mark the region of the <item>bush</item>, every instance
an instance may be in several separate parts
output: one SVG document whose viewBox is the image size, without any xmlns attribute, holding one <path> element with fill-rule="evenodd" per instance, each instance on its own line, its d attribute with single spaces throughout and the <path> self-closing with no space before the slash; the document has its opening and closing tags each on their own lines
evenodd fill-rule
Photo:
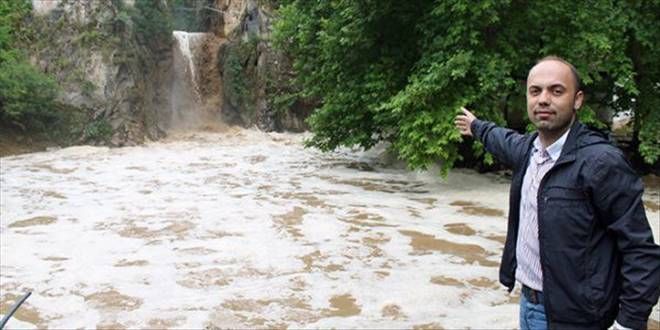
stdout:
<svg viewBox="0 0 660 330">
<path fill-rule="evenodd" d="M 167 7 L 167 5 L 160 1 L 144 0 L 136 0 L 134 6 L 135 10 L 131 11 L 131 18 L 134 23 L 135 31 L 139 41 L 143 44 L 148 46 L 153 49 L 158 49 L 164 46 L 169 47 L 172 39 L 172 17 Z"/>
<path fill-rule="evenodd" d="M 55 81 L 37 70 L 28 63 L 13 59 L 0 63 L 0 118 L 3 122 L 18 126 L 25 130 L 45 130 L 48 124 L 57 119 L 58 113 L 54 101 L 58 91 Z"/>
<path fill-rule="evenodd" d="M 255 98 L 250 87 L 255 83 L 255 72 L 250 72 L 249 64 L 251 59 L 256 55 L 258 40 L 257 36 L 250 34 L 247 41 L 240 40 L 228 48 L 228 52 L 223 64 L 225 74 L 224 81 L 227 101 L 233 105 L 240 109 L 244 109 L 251 114 L 256 110 L 255 102 Z"/>
<path fill-rule="evenodd" d="M 15 47 L 16 43 L 24 38 L 28 33 L 21 25 L 24 18 L 30 14 L 30 3 L 25 1 L 2 1 L 0 5 L 0 121 L 6 124 L 19 127 L 24 130 L 45 130 L 48 124 L 56 120 L 59 115 L 55 106 L 55 100 L 58 90 L 55 81 L 26 62 L 23 52 Z"/>
<path fill-rule="evenodd" d="M 104 119 L 97 119 L 99 120 L 93 121 L 86 126 L 84 130 L 84 136 L 86 140 L 101 142 L 108 142 L 113 133 L 112 126 Z"/>
</svg>

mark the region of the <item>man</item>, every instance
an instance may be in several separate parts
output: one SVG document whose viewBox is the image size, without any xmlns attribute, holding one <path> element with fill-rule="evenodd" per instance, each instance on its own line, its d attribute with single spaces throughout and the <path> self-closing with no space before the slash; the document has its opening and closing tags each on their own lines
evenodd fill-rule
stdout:
<svg viewBox="0 0 660 330">
<path fill-rule="evenodd" d="M 615 328 L 646 329 L 649 315 L 660 294 L 660 247 L 654 243 L 642 201 L 643 188 L 641 181 L 617 148 L 613 146 L 600 134 L 587 128 L 577 120 L 576 114 L 584 99 L 579 77 L 574 67 L 562 58 L 551 56 L 541 60 L 529 71 L 526 87 L 528 116 L 537 129 L 536 133 L 523 135 L 478 119 L 465 108 L 454 121 L 461 134 L 478 138 L 488 151 L 514 170 L 510 193 L 508 230 L 500 270 L 500 282 L 512 290 L 516 280 L 522 284 L 520 307 L 520 327 L 524 329 L 604 329 L 614 324 Z"/>
</svg>

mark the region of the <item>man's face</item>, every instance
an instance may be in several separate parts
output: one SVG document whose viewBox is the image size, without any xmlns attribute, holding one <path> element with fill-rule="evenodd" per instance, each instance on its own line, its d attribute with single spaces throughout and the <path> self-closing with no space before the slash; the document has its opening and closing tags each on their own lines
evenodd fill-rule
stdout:
<svg viewBox="0 0 660 330">
<path fill-rule="evenodd" d="M 576 84 L 570 68 L 562 62 L 551 60 L 540 62 L 530 70 L 527 81 L 527 105 L 528 115 L 531 121 L 541 133 L 562 133 L 569 128 L 574 119 L 576 109 L 579 109 L 582 103 L 583 95 L 581 91 L 576 91 Z"/>
</svg>

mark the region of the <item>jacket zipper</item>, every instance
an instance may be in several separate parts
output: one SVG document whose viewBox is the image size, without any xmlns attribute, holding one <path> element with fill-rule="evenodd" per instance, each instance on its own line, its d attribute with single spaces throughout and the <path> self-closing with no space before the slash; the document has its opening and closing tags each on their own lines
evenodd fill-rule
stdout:
<svg viewBox="0 0 660 330">
<path fill-rule="evenodd" d="M 548 170 L 539 184 L 539 187 L 537 193 L 537 212 L 538 228 L 539 250 L 539 254 L 542 272 L 544 274 L 547 274 L 546 269 L 547 269 L 544 254 L 544 246 L 542 238 L 543 226 L 542 213 L 538 211 L 541 209 L 541 205 L 545 206 L 547 204 L 548 198 L 545 193 L 541 194 L 543 192 L 543 188 L 547 180 L 550 176 L 552 172 L 556 171 L 557 168 L 570 161 L 563 160 L 561 156 L 554 165 Z M 554 319 L 550 301 L 547 294 L 544 294 L 544 306 L 546 313 L 548 324 L 549 325 Z M 546 286 L 545 284 L 547 277 L 543 275 L 543 291 L 546 292 Z"/>
<path fill-rule="evenodd" d="M 547 292 L 545 283 L 546 281 L 546 268 L 545 263 L 543 243 L 542 236 L 543 231 L 542 229 L 543 225 L 542 213 L 539 211 L 543 208 L 541 206 L 545 207 L 547 200 L 547 196 L 543 193 L 543 188 L 547 179 L 554 168 L 554 165 L 544 176 L 539 184 L 539 187 L 537 193 L 537 215 L 539 248 L 539 255 L 542 273 L 543 275 L 542 288 L 543 286 L 543 292 Z M 544 293 L 544 306 L 547 318 L 548 324 L 549 325 L 553 319 L 548 297 L 548 295 Z"/>
</svg>

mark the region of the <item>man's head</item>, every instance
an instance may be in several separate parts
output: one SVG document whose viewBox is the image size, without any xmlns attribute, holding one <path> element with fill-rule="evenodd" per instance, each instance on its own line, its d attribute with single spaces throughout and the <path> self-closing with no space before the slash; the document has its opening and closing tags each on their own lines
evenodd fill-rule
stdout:
<svg viewBox="0 0 660 330">
<path fill-rule="evenodd" d="M 580 78 L 572 64 L 561 58 L 553 56 L 542 58 L 529 72 L 527 82 L 527 106 L 529 118 L 536 127 L 540 134 L 556 139 L 562 135 L 571 125 L 575 119 L 576 111 L 581 107 L 584 96 L 580 86 Z"/>
</svg>

